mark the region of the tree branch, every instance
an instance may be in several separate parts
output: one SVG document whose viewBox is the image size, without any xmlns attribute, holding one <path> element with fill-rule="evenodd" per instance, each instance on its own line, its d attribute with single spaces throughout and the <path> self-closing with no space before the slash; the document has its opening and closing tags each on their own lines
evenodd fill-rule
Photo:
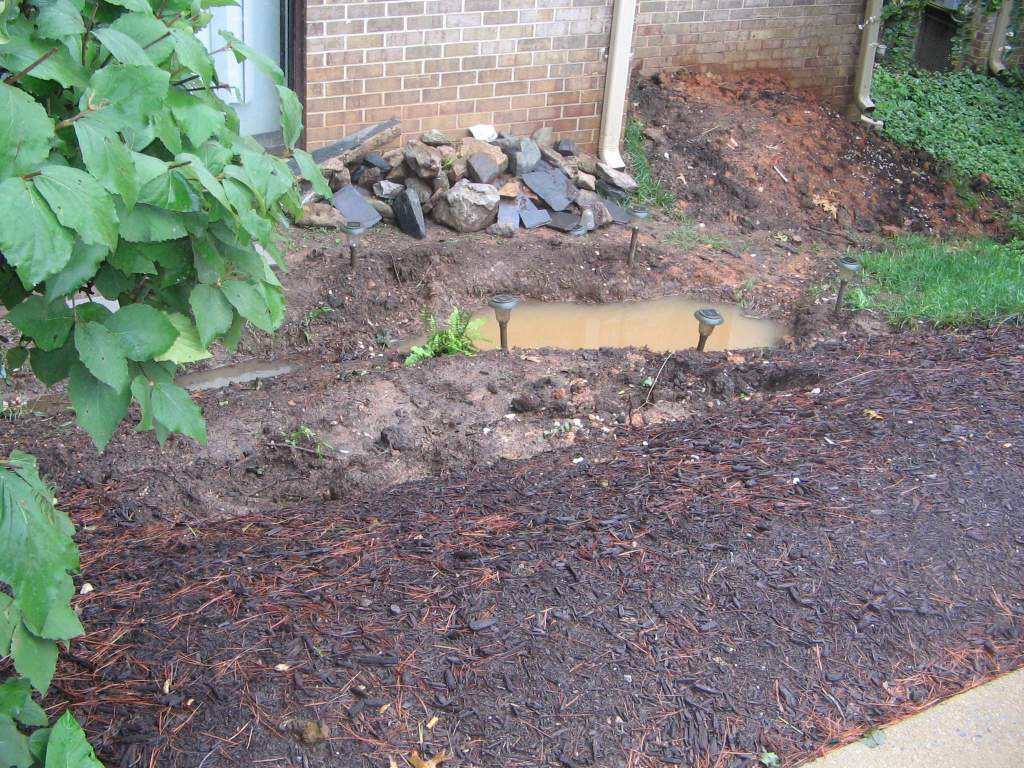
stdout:
<svg viewBox="0 0 1024 768">
<path fill-rule="evenodd" d="M 14 75 L 8 78 L 4 82 L 9 85 L 12 85 L 48 59 L 58 51 L 58 47 L 53 47 L 26 68 Z"/>
</svg>

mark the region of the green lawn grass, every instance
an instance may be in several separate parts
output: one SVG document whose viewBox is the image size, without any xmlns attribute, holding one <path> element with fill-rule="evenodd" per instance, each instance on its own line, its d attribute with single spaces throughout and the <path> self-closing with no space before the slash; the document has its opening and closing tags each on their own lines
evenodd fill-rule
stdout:
<svg viewBox="0 0 1024 768">
<path fill-rule="evenodd" d="M 893 324 L 902 325 L 922 321 L 941 327 L 966 327 L 1024 321 L 1024 242 L 1016 241 L 1003 245 L 986 240 L 941 243 L 917 236 L 900 239 L 884 251 L 860 253 L 864 278 L 848 292 L 847 303 L 852 309 L 872 309 L 882 312 Z"/>
<path fill-rule="evenodd" d="M 653 176 L 650 163 L 647 157 L 642 123 L 632 119 L 627 125 L 623 142 L 630 173 L 639 185 L 633 196 L 635 201 L 644 205 L 675 211 L 677 201 L 673 193 L 663 187 L 661 183 Z"/>
</svg>

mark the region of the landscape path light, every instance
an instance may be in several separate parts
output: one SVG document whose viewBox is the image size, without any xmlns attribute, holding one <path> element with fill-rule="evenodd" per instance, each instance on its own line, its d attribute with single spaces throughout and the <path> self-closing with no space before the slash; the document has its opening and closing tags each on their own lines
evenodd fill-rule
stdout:
<svg viewBox="0 0 1024 768">
<path fill-rule="evenodd" d="M 849 282 L 855 279 L 861 268 L 861 263 L 856 259 L 850 256 L 844 256 L 838 259 L 837 263 L 840 275 L 840 285 L 833 312 L 834 316 L 840 315 L 843 300 Z"/>
<path fill-rule="evenodd" d="M 514 296 L 507 294 L 499 294 L 491 298 L 489 305 L 494 311 L 499 326 L 500 338 L 500 346 L 503 351 L 508 351 L 508 335 L 507 331 L 510 318 L 511 312 L 519 303 L 518 299 Z"/>
<path fill-rule="evenodd" d="M 357 266 L 359 237 L 366 231 L 361 222 L 352 220 L 344 223 L 341 227 L 342 231 L 346 233 L 346 238 L 349 250 L 350 265 L 353 270 Z"/>
<path fill-rule="evenodd" d="M 697 347 L 697 351 L 704 351 L 707 340 L 717 326 L 721 325 L 724 321 L 722 315 L 716 310 L 712 308 L 702 308 L 693 313 L 699 324 L 699 339 Z"/>
</svg>

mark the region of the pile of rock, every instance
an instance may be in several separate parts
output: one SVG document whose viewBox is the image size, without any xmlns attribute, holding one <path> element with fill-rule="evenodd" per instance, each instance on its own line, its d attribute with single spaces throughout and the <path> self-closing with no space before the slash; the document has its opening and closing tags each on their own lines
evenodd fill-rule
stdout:
<svg viewBox="0 0 1024 768">
<path fill-rule="evenodd" d="M 436 129 L 391 151 L 374 151 L 398 135 L 397 120 L 368 129 L 355 148 L 350 146 L 321 164 L 335 195 L 331 203 L 309 200 L 304 222 L 319 225 L 357 221 L 364 229 L 383 219 L 394 221 L 407 235 L 425 237 L 427 216 L 459 232 L 487 231 L 505 237 L 515 236 L 520 226 L 530 229 L 545 226 L 577 234 L 613 223 L 628 224 L 632 216 L 625 206 L 637 184 L 628 174 L 608 166 L 579 151 L 572 139 L 555 139 L 551 128 L 540 128 L 530 138 L 495 133 L 492 126 L 477 126 L 470 130 L 474 135 L 455 142 Z M 352 144 L 352 137 L 338 144 Z"/>
</svg>

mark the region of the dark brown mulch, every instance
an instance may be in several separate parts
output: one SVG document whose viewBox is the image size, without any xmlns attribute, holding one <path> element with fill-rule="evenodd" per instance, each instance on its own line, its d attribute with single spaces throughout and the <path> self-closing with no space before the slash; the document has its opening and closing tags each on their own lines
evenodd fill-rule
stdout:
<svg viewBox="0 0 1024 768">
<path fill-rule="evenodd" d="M 761 749 L 777 752 L 787 765 L 1024 661 L 1024 529 L 1019 508 L 1024 481 L 1024 338 L 1017 329 L 963 335 L 904 335 L 898 348 L 830 344 L 808 353 L 778 353 L 793 363 L 831 363 L 819 390 L 789 390 L 764 401 L 734 401 L 695 420 L 471 474 L 398 486 L 390 492 L 195 526 L 135 522 L 114 489 L 82 491 L 68 501 L 80 525 L 84 577 L 97 589 L 77 600 L 90 633 L 60 665 L 53 705 L 71 702 L 109 766 L 373 765 L 444 751 L 453 766 L 750 766 Z M 317 740 L 319 729 L 303 718 L 328 726 L 328 741 L 306 746 L 296 732 Z"/>
</svg>

